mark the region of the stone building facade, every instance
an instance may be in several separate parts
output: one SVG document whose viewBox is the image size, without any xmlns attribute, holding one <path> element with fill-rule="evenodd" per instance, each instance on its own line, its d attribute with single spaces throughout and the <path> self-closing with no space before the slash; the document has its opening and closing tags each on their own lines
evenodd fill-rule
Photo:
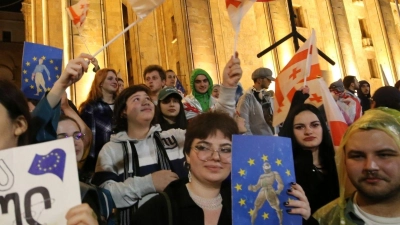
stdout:
<svg viewBox="0 0 400 225">
<path fill-rule="evenodd" d="M 20 75 L 21 77 L 21 66 L 23 47 L 23 42 L 25 38 L 24 33 L 24 21 L 23 17 L 21 13 L 8 12 L 4 12 L 0 11 L 0 73 L 2 78 L 4 77 L 13 80 L 19 86 L 21 82 Z"/>
<path fill-rule="evenodd" d="M 143 83 L 143 69 L 150 64 L 159 64 L 165 68 L 175 70 L 187 90 L 188 89 L 190 72 L 195 68 L 203 68 L 209 72 L 215 83 L 221 82 L 223 68 L 233 52 L 234 34 L 226 9 L 225 0 L 166 0 L 161 6 L 97 56 L 101 67 L 110 67 L 120 71 L 122 78 L 130 84 Z M 310 35 L 312 27 L 316 30 L 318 47 L 337 63 L 333 67 L 320 57 L 320 61 L 324 79 L 329 83 L 347 75 L 355 75 L 360 80 L 370 81 L 373 90 L 383 85 L 383 72 L 392 86 L 400 77 L 400 41 L 399 16 L 393 0 L 293 0 L 297 30 L 306 38 Z M 84 52 L 94 53 L 137 18 L 126 0 L 90 0 L 90 8 L 83 32 L 79 34 L 71 24 L 65 10 L 67 6 L 77 3 L 77 0 L 24 0 L 22 9 L 25 21 L 26 40 L 64 49 L 64 62 Z M 244 72 L 242 83 L 245 89 L 252 86 L 251 72 L 259 67 L 269 67 L 276 75 L 292 57 L 295 51 L 291 39 L 259 59 L 255 55 L 291 32 L 287 0 L 276 0 L 268 3 L 256 3 L 243 19 L 237 49 L 240 55 Z M 84 100 L 90 87 L 94 74 L 90 72 L 71 90 L 73 99 L 78 104 Z"/>
</svg>

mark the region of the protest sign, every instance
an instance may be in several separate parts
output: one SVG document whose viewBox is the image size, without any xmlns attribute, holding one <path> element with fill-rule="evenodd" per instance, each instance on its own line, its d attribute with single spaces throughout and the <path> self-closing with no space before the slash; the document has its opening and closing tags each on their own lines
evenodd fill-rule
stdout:
<svg viewBox="0 0 400 225">
<path fill-rule="evenodd" d="M 21 89 L 24 94 L 28 99 L 32 99 L 39 100 L 45 95 L 46 91 L 50 91 L 54 84 L 57 79 L 61 76 L 62 68 L 62 58 L 63 50 L 54 47 L 38 44 L 27 42 L 24 43 L 23 57 L 22 62 Z"/>
<path fill-rule="evenodd" d="M 79 184 L 74 143 L 72 138 L 68 138 L 59 140 L 38 144 L 9 149 L 0 151 L 0 225 L 7 225 L 38 224 L 53 224 L 57 225 L 66 224 L 65 215 L 69 209 L 81 203 Z"/>
<path fill-rule="evenodd" d="M 292 215 L 287 213 L 283 203 L 296 198 L 291 195 L 289 195 L 285 192 L 291 187 L 291 182 L 295 182 L 295 174 L 292 153 L 291 139 L 287 138 L 271 136 L 257 136 L 233 135 L 232 152 L 232 211 L 234 225 L 251 224 L 275 224 L 296 225 L 301 224 L 302 217 L 298 215 Z"/>
</svg>

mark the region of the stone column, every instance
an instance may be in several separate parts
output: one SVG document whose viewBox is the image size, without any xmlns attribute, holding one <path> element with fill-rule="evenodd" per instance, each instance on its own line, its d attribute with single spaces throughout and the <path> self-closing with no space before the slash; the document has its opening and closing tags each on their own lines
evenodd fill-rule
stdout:
<svg viewBox="0 0 400 225">
<path fill-rule="evenodd" d="M 112 39 L 124 29 L 122 13 L 122 4 L 120 1 L 110 0 L 104 0 L 104 7 L 105 25 L 104 23 L 106 34 L 106 43 Z M 126 63 L 125 42 L 124 35 L 123 35 L 120 37 L 108 47 L 107 52 L 107 58 L 108 62 L 107 67 L 115 69 L 117 72 L 118 70 L 123 74 L 127 73 L 126 67 Z"/>
<path fill-rule="evenodd" d="M 332 8 L 333 23 L 337 26 L 335 27 L 338 40 L 338 47 L 343 59 L 342 64 L 343 69 L 345 74 L 343 75 L 351 75 L 358 76 L 359 72 L 355 57 L 354 47 L 353 46 L 350 33 L 349 22 L 347 16 L 345 7 L 344 0 L 329 0 Z"/>
<path fill-rule="evenodd" d="M 400 63 L 400 46 L 399 37 L 396 32 L 396 26 L 391 6 L 389 1 L 377 0 L 365 0 L 364 2 L 369 18 L 371 22 L 371 33 L 374 43 L 378 64 L 382 64 L 385 70 L 385 73 L 389 82 L 393 82 L 392 85 L 397 81 L 399 77 Z"/>
<path fill-rule="evenodd" d="M 32 42 L 32 15 L 31 4 L 31 0 L 24 0 L 26 1 L 22 2 L 22 7 L 21 12 L 23 13 L 25 24 L 25 41 Z"/>
</svg>

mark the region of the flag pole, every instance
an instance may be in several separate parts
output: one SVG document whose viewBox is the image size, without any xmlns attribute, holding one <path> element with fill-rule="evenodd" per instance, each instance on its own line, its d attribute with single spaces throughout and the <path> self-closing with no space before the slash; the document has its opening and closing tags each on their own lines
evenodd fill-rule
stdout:
<svg viewBox="0 0 400 225">
<path fill-rule="evenodd" d="M 239 27 L 239 31 L 238 29 L 235 33 L 234 42 L 233 57 L 234 58 L 236 58 L 237 46 L 239 33 L 240 29 Z"/>
<path fill-rule="evenodd" d="M 304 88 L 306 85 L 306 81 L 308 76 L 310 75 L 311 71 L 312 54 L 312 50 L 315 36 L 315 31 L 316 30 L 312 29 L 312 33 L 310 39 L 309 47 L 308 48 L 308 53 L 306 63 L 306 70 L 304 74 Z"/>
<path fill-rule="evenodd" d="M 140 22 L 143 18 L 140 18 L 134 22 L 127 27 L 121 32 L 118 34 L 112 39 L 101 48 L 93 54 L 93 57 L 95 57 L 106 48 L 116 40 L 127 31 L 134 26 Z"/>
</svg>

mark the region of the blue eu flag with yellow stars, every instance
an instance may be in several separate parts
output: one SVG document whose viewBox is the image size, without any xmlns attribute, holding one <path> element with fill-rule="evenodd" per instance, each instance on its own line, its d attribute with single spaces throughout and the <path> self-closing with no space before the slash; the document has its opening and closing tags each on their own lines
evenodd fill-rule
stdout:
<svg viewBox="0 0 400 225">
<path fill-rule="evenodd" d="M 50 90 L 53 86 L 56 80 L 60 77 L 62 70 L 62 58 L 63 50 L 56 48 L 35 43 L 25 42 L 24 46 L 22 63 L 21 88 L 23 92 L 27 98 L 32 99 L 40 100 L 46 92 Z"/>
<path fill-rule="evenodd" d="M 256 136 L 234 135 L 232 143 L 232 170 L 231 174 L 232 178 L 232 219 L 234 225 L 252 224 L 297 225 L 302 223 L 302 217 L 298 215 L 294 215 L 290 214 L 285 210 L 289 209 L 283 205 L 286 201 L 297 200 L 294 196 L 288 194 L 287 191 L 291 186 L 291 182 L 295 182 L 295 175 L 292 151 L 291 140 L 287 138 L 271 136 Z"/>
<path fill-rule="evenodd" d="M 66 154 L 64 150 L 60 149 L 55 149 L 46 155 L 40 155 L 36 154 L 33 160 L 29 170 L 28 173 L 34 175 L 53 174 L 60 178 L 62 180 L 63 180 L 65 165 L 66 158 Z"/>
</svg>

